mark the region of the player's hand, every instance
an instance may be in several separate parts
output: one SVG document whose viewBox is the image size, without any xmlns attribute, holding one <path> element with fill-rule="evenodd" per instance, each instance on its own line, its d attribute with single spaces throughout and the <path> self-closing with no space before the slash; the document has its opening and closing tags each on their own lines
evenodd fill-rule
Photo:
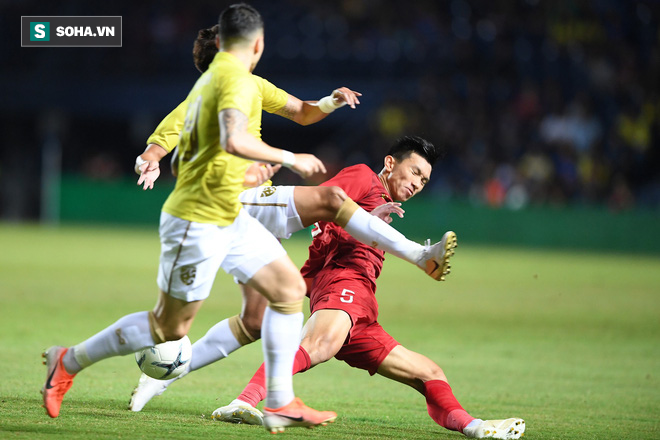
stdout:
<svg viewBox="0 0 660 440">
<path fill-rule="evenodd" d="M 326 173 L 326 169 L 323 163 L 315 156 L 311 154 L 295 154 L 295 162 L 290 168 L 290 169 L 304 178 L 307 178 L 317 173 Z"/>
<path fill-rule="evenodd" d="M 261 185 L 272 178 L 274 174 L 280 170 L 281 164 L 273 165 L 261 162 L 253 162 L 248 168 L 245 175 L 244 187 L 256 187 Z"/>
<path fill-rule="evenodd" d="M 334 90 L 331 95 L 336 106 L 345 103 L 355 110 L 357 104 L 360 104 L 358 97 L 363 95 L 361 93 L 351 90 L 345 87 L 341 87 Z"/>
<path fill-rule="evenodd" d="M 159 162 L 151 160 L 142 164 L 139 168 L 141 172 L 140 176 L 137 182 L 137 185 L 143 185 L 143 190 L 153 189 L 154 183 L 156 181 L 160 174 Z"/>
<path fill-rule="evenodd" d="M 396 202 L 389 202 L 379 206 L 370 212 L 372 215 L 376 216 L 387 223 L 391 223 L 393 219 L 389 216 L 392 214 L 396 214 L 403 219 L 405 211 L 400 207 L 402 203 Z"/>
</svg>

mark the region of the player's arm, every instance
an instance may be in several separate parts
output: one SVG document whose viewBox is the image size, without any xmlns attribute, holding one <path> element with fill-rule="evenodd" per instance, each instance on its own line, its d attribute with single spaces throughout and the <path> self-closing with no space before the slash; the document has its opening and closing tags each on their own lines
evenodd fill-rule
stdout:
<svg viewBox="0 0 660 440">
<path fill-rule="evenodd" d="M 261 162 L 254 162 L 246 171 L 245 175 L 244 186 L 250 188 L 262 185 L 270 180 L 280 169 L 282 165 L 273 165 Z M 145 152 L 140 156 L 145 157 L 145 154 L 149 154 L 149 158 L 158 162 L 167 154 L 168 151 L 156 144 L 150 144 Z M 143 172 L 137 184 L 142 183 L 144 175 L 145 189 L 153 187 L 153 183 L 159 175 L 159 170 L 155 169 L 158 174 L 151 175 L 147 172 Z M 178 172 L 178 148 L 174 148 L 171 160 L 171 168 L 173 176 L 177 178 Z"/>
<path fill-rule="evenodd" d="M 136 185 L 143 185 L 143 189 L 153 189 L 154 183 L 160 175 L 159 161 L 169 152 L 166 149 L 155 143 L 150 143 L 143 153 L 136 158 L 135 168 L 135 172 L 140 175 Z"/>
<path fill-rule="evenodd" d="M 334 90 L 331 95 L 325 97 L 318 101 L 303 101 L 292 95 L 288 95 L 287 103 L 280 109 L 274 112 L 301 125 L 309 125 L 317 122 L 323 119 L 330 113 L 336 109 L 348 104 L 353 110 L 360 103 L 358 97 L 362 95 L 345 87 L 341 87 Z"/>
<path fill-rule="evenodd" d="M 308 177 L 319 172 L 325 173 L 326 169 L 322 162 L 312 154 L 296 154 L 270 146 L 254 136 L 247 131 L 248 123 L 248 117 L 242 112 L 233 108 L 228 108 L 220 111 L 218 115 L 220 126 L 220 145 L 229 153 L 247 159 L 264 162 L 284 165 L 303 177 Z"/>
<path fill-rule="evenodd" d="M 281 169 L 281 165 L 273 165 L 262 162 L 253 162 L 248 168 L 245 173 L 243 186 L 247 188 L 252 188 L 260 186 L 270 181 L 274 175 L 276 173 Z M 178 148 L 175 148 L 172 156 L 171 163 L 172 174 L 177 178 L 178 170 Z"/>
<path fill-rule="evenodd" d="M 136 173 L 141 174 L 137 184 L 142 185 L 144 190 L 153 188 L 155 182 L 160 174 L 159 164 L 160 160 L 175 148 L 178 143 L 179 135 L 185 118 L 185 114 L 187 107 L 187 99 L 181 103 L 161 121 L 152 135 L 148 138 L 146 151 L 136 158 L 135 169 Z"/>
<path fill-rule="evenodd" d="M 244 186 L 250 188 L 257 187 L 265 183 L 271 179 L 275 173 L 281 169 L 281 164 L 273 165 L 262 162 L 255 162 L 249 166 L 245 174 Z"/>
</svg>

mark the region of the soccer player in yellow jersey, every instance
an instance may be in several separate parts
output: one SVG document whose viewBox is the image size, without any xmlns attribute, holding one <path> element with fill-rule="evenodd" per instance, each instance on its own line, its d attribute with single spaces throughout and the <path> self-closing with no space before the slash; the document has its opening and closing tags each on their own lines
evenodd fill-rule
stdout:
<svg viewBox="0 0 660 440">
<path fill-rule="evenodd" d="M 302 277 L 275 237 L 241 208 L 238 196 L 243 187 L 245 173 L 252 160 L 281 164 L 304 176 L 325 171 L 323 164 L 313 155 L 292 153 L 269 146 L 260 140 L 260 119 L 264 97 L 251 73 L 261 57 L 264 47 L 263 22 L 258 12 L 246 4 L 236 4 L 225 9 L 220 16 L 218 44 L 220 50 L 207 72 L 200 77 L 189 94 L 186 115 L 179 145 L 180 151 L 179 174 L 175 188 L 163 206 L 160 229 L 161 253 L 158 277 L 160 296 L 154 311 L 129 314 L 81 343 L 69 348 L 54 346 L 46 351 L 47 378 L 42 391 L 47 414 L 53 418 L 59 415 L 62 400 L 77 373 L 96 362 L 113 356 L 129 354 L 168 340 L 176 340 L 186 335 L 198 310 L 209 293 L 217 271 L 221 267 L 240 282 L 257 290 L 270 301 L 263 318 L 262 335 L 268 394 L 263 425 L 272 433 L 283 431 L 287 426 L 315 426 L 334 421 L 336 414 L 330 411 L 320 412 L 307 407 L 293 394 L 292 369 L 303 321 L 302 304 L 306 288 Z M 268 99 L 284 104 L 288 98 L 285 93 Z"/>
<path fill-rule="evenodd" d="M 353 203 L 341 188 L 334 186 L 291 187 L 287 186 L 252 188 L 243 192 L 239 197 L 246 211 L 260 222 L 279 239 L 287 238 L 294 232 L 319 221 L 334 221 L 341 209 Z M 225 357 L 235 350 L 260 338 L 261 323 L 266 304 L 261 294 L 242 284 L 243 306 L 240 316 L 233 316 L 218 323 L 193 345 L 193 357 L 186 371 L 176 379 Z M 355 210 L 344 227 L 349 232 L 368 245 L 378 244 L 379 248 L 425 268 L 429 256 L 438 260 L 441 268 L 435 276 L 444 278 L 443 269 L 448 270 L 448 259 L 450 254 L 444 254 L 442 245 L 427 249 L 407 239 L 395 230 L 369 215 L 361 208 L 354 206 Z M 179 133 L 183 125 L 187 103 L 184 102 L 172 111 L 159 125 L 147 141 L 147 149 L 136 159 L 136 172 L 141 175 L 138 184 L 144 185 L 144 189 L 151 188 L 160 173 L 158 163 L 179 141 Z M 129 403 L 129 410 L 139 411 L 155 396 L 162 394 L 174 380 L 156 380 L 142 374 Z M 218 30 L 217 25 L 212 28 L 200 30 L 193 49 L 193 56 L 196 67 L 202 72 L 206 71 L 217 53 L 215 41 Z M 310 121 L 309 113 L 315 110 L 316 102 L 303 102 L 290 95 L 287 104 L 281 109 L 277 109 L 273 112 L 296 121 Z M 270 178 L 279 167 L 255 163 L 248 169 L 244 186 L 255 186 Z M 395 212 L 403 214 L 397 204 L 386 204 L 371 212 L 387 222 L 392 221 L 388 214 Z M 348 88 L 341 88 L 333 92 L 332 99 L 342 103 L 353 98 L 357 104 L 357 97 Z M 253 423 L 262 424 L 262 414 L 257 411 Z M 258 82 L 260 87 L 274 87 L 264 79 Z M 272 93 L 261 93 L 265 96 L 277 96 Z M 173 165 L 173 170 L 179 166 L 177 160 Z"/>
</svg>

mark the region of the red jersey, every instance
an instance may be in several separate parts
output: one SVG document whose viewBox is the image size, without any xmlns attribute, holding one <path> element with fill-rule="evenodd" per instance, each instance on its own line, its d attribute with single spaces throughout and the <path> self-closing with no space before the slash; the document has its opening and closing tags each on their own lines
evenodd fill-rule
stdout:
<svg viewBox="0 0 660 440">
<path fill-rule="evenodd" d="M 309 248 L 309 258 L 304 265 L 301 272 L 304 278 L 315 278 L 322 271 L 330 271 L 337 269 L 347 272 L 353 272 L 353 276 L 364 277 L 372 286 L 374 292 L 376 287 L 375 282 L 381 271 L 384 259 L 384 252 L 364 244 L 355 239 L 339 226 L 331 222 L 318 222 L 312 233 L 314 238 Z M 334 177 L 320 185 L 325 186 L 337 186 L 343 189 L 346 194 L 361 207 L 369 212 L 379 206 L 392 200 L 382 184 L 377 174 L 364 164 L 360 164 L 344 168 Z"/>
</svg>

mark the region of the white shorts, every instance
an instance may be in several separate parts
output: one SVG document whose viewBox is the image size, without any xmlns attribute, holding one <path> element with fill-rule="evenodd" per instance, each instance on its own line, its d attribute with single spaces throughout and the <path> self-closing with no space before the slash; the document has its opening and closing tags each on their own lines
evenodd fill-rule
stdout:
<svg viewBox="0 0 660 440">
<path fill-rule="evenodd" d="M 286 252 L 274 236 L 246 212 L 242 210 L 231 225 L 222 227 L 217 225 L 192 222 L 162 212 L 160 223 L 161 252 L 158 276 L 158 285 L 161 290 L 171 296 L 188 302 L 207 299 L 217 272 L 221 268 L 241 283 L 245 283 L 252 278 L 257 271 L 274 260 L 286 255 Z"/>
<path fill-rule="evenodd" d="M 294 186 L 273 186 L 263 187 L 264 186 L 245 190 L 239 195 L 239 199 L 248 213 L 262 224 L 276 237 L 280 239 L 288 239 L 293 233 L 303 229 L 302 223 L 295 206 L 294 199 Z"/>
</svg>

